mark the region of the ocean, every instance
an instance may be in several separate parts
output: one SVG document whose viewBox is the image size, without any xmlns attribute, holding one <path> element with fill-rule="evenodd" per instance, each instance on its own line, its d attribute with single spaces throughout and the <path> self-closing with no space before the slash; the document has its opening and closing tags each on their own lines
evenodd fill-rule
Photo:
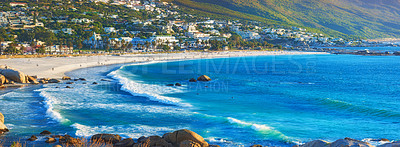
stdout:
<svg viewBox="0 0 400 147">
<path fill-rule="evenodd" d="M 6 136 L 23 140 L 46 129 L 55 134 L 67 134 L 80 137 L 87 137 L 99 133 L 111 133 L 136 139 L 142 136 L 159 135 L 179 129 L 189 129 L 204 137 L 209 143 L 224 146 L 249 146 L 255 144 L 283 146 L 290 146 L 318 139 L 333 141 L 347 137 L 369 141 L 382 138 L 393 140 L 399 139 L 400 119 L 400 85 L 398 81 L 400 70 L 400 56 L 318 55 L 284 55 L 280 56 L 263 56 L 205 59 L 162 62 L 148 62 L 86 68 L 66 73 L 73 78 L 85 78 L 87 81 L 74 81 L 74 84 L 52 84 L 32 86 L 15 89 L 7 89 L 0 91 L 0 110 L 6 117 L 6 124 L 11 131 Z M 202 75 L 207 75 L 213 80 L 209 82 L 188 82 L 192 78 L 196 78 Z M 43 143 L 46 138 L 40 137 L 38 141 L 27 144 Z M 179 83 L 183 86 L 165 86 L 165 85 Z M 74 87 L 69 89 L 64 86 Z"/>
</svg>

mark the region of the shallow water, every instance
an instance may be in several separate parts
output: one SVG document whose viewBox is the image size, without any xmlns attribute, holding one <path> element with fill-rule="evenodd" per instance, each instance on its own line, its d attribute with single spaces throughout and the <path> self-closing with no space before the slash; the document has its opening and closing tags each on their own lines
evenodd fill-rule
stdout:
<svg viewBox="0 0 400 147">
<path fill-rule="evenodd" d="M 142 63 L 97 67 L 77 70 L 66 74 L 72 77 L 84 77 L 88 81 L 77 81 L 72 85 L 73 89 L 63 88 L 68 84 L 52 84 L 28 87 L 1 93 L 0 100 L 0 110 L 6 117 L 6 124 L 13 131 L 8 134 L 26 138 L 45 129 L 53 132 L 85 137 L 98 133 L 115 133 L 125 137 L 137 138 L 141 136 L 158 135 L 184 128 L 195 131 L 212 144 L 218 144 L 224 146 L 248 146 L 252 144 L 275 145 L 287 146 L 316 139 L 324 139 L 330 141 L 346 137 L 359 139 L 372 138 L 387 138 L 393 140 L 398 139 L 400 126 L 400 104 L 399 87 L 400 57 L 391 56 L 387 57 L 342 55 L 293 55 L 289 56 L 267 56 L 194 60 L 154 63 Z M 187 81 L 191 78 L 196 78 L 203 74 L 210 76 L 214 81 L 191 83 Z M 182 87 L 166 86 L 166 84 L 182 83 Z M 110 79 L 103 82 L 99 79 Z M 92 82 L 100 83 L 95 86 Z"/>
</svg>

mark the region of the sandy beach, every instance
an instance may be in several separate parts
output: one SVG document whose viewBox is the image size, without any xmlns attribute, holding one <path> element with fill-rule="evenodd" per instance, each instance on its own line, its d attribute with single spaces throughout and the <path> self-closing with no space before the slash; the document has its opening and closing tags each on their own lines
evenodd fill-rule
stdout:
<svg viewBox="0 0 400 147">
<path fill-rule="evenodd" d="M 133 54 L 117 56 L 110 55 L 92 56 L 63 57 L 55 57 L 33 58 L 18 58 L 0 59 L 0 65 L 6 65 L 18 69 L 28 75 L 49 78 L 61 78 L 64 74 L 66 72 L 82 68 L 107 65 L 126 63 L 139 62 L 152 61 L 173 60 L 190 59 L 213 58 L 231 57 L 250 56 L 278 55 L 290 55 L 313 54 L 328 54 L 324 52 L 302 52 L 280 51 L 231 51 L 229 52 L 202 52 L 174 53 L 146 54 Z"/>
</svg>

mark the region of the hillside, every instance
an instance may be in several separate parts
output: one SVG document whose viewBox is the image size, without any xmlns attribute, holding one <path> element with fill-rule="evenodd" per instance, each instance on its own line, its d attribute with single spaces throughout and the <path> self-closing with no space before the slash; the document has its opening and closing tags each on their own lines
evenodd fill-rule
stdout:
<svg viewBox="0 0 400 147">
<path fill-rule="evenodd" d="M 175 3 L 185 8 L 195 9 L 195 13 L 210 15 L 217 17 L 236 18 L 248 20 L 257 20 L 272 25 L 297 26 L 304 26 L 310 28 L 315 28 L 328 35 L 347 38 L 358 38 L 356 37 L 375 38 L 400 37 L 400 8 L 400 0 L 317 0 L 319 1 L 311 0 L 217 0 L 171 0 Z"/>
</svg>

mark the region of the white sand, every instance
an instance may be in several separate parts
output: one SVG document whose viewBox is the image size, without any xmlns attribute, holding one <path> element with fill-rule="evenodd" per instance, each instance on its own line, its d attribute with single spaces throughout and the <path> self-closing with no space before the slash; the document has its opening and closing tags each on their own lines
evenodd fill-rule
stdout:
<svg viewBox="0 0 400 147">
<path fill-rule="evenodd" d="M 150 61 L 170 60 L 189 59 L 212 58 L 227 57 L 250 56 L 273 55 L 289 55 L 312 54 L 328 54 L 323 52 L 299 52 L 277 51 L 236 51 L 234 52 L 222 52 L 202 53 L 198 52 L 178 53 L 168 53 L 156 54 L 137 54 L 118 56 L 105 55 L 99 56 L 90 56 L 68 57 L 55 57 L 33 58 L 20 58 L 4 59 L 0 59 L 0 65 L 6 65 L 18 69 L 28 75 L 41 77 L 52 78 L 61 78 L 64 74 L 66 72 L 81 68 L 114 64 L 137 62 Z"/>
</svg>

